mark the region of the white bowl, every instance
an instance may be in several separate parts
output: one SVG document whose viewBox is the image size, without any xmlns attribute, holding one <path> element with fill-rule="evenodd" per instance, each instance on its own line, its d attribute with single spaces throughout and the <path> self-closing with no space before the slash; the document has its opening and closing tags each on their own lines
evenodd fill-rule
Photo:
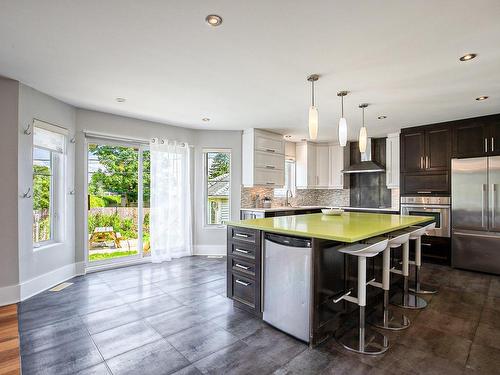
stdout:
<svg viewBox="0 0 500 375">
<path fill-rule="evenodd" d="M 324 215 L 334 216 L 338 216 L 342 214 L 344 211 L 343 209 L 339 208 L 327 208 L 321 210 Z"/>
</svg>

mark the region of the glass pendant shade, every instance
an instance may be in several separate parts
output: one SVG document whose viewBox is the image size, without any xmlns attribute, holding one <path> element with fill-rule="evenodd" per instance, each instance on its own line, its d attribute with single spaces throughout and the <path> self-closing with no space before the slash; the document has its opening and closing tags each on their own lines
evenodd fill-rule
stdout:
<svg viewBox="0 0 500 375">
<path fill-rule="evenodd" d="M 317 139 L 318 131 L 318 111 L 316 107 L 314 106 L 310 106 L 309 111 L 309 137 L 312 141 Z"/>
<path fill-rule="evenodd" d="M 365 153 L 367 145 L 367 131 L 366 127 L 363 126 L 360 130 L 359 135 L 359 149 L 360 153 Z"/>
<path fill-rule="evenodd" d="M 343 116 L 339 121 L 338 131 L 338 135 L 340 146 L 345 147 L 347 144 L 347 123 L 345 118 Z"/>
</svg>

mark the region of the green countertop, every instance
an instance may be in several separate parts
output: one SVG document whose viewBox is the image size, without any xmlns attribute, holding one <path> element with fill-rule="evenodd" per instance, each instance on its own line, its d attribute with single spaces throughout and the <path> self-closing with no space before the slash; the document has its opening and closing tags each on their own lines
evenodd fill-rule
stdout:
<svg viewBox="0 0 500 375">
<path fill-rule="evenodd" d="M 340 216 L 327 216 L 320 213 L 316 214 L 299 215 L 267 218 L 232 221 L 226 224 L 234 226 L 262 230 L 268 232 L 323 239 L 351 243 L 400 229 L 430 221 L 431 217 L 415 216 L 404 216 L 392 214 L 359 213 L 357 212 L 345 212 Z"/>
</svg>

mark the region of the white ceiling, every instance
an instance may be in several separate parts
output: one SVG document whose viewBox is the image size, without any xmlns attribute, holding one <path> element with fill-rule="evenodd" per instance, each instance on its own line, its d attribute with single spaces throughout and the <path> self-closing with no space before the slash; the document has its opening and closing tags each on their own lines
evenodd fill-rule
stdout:
<svg viewBox="0 0 500 375">
<path fill-rule="evenodd" d="M 357 106 L 363 102 L 371 103 L 366 112 L 369 134 L 378 136 L 403 127 L 500 112 L 500 0 L 343 1 L 279 0 L 184 0 L 180 1 L 142 0 L 43 0 L 0 0 L 0 75 L 10 77 L 76 106 L 194 128 L 222 129 L 271 128 L 300 138 L 306 136 L 310 86 L 306 81 L 307 74 L 318 73 L 322 76 L 317 84 L 317 104 L 320 115 L 320 139 L 334 139 L 341 107 L 336 91 L 348 89 L 352 93 L 345 98 L 345 110 L 350 128 L 349 138 L 354 139 L 360 126 L 361 113 Z M 211 28 L 203 20 L 210 13 L 222 15 L 224 22 L 219 28 Z M 477 52 L 478 58 L 462 64 L 457 58 L 468 52 Z M 490 100 L 479 102 L 473 98 L 489 94 Z M 127 97 L 126 103 L 116 103 L 115 97 Z M 210 123 L 201 122 L 202 117 L 212 118 Z M 386 120 L 376 120 L 382 114 L 389 116 Z"/>
</svg>

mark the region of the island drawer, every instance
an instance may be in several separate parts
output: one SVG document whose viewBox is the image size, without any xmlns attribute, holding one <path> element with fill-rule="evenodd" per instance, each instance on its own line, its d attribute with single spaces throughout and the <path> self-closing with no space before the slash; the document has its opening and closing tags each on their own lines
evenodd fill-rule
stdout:
<svg viewBox="0 0 500 375">
<path fill-rule="evenodd" d="M 230 227 L 227 229 L 231 232 L 229 234 L 232 239 L 244 242 L 252 243 L 256 243 L 258 231 L 256 230 L 249 229 L 245 228 L 234 227 Z"/>
<path fill-rule="evenodd" d="M 242 276 L 232 272 L 232 282 L 231 286 L 232 298 L 237 301 L 255 310 L 256 285 L 255 281 L 251 278 Z"/>
<path fill-rule="evenodd" d="M 249 244 L 238 241 L 239 242 L 229 242 L 228 245 L 230 247 L 229 251 L 229 255 L 236 256 L 242 258 L 244 258 L 250 260 L 254 260 L 255 258 L 255 245 L 251 244 Z"/>
<path fill-rule="evenodd" d="M 248 276 L 254 277 L 255 275 L 255 264 L 252 262 L 245 261 L 240 258 L 231 258 L 231 263 L 233 272 L 234 271 L 239 272 Z"/>
</svg>

